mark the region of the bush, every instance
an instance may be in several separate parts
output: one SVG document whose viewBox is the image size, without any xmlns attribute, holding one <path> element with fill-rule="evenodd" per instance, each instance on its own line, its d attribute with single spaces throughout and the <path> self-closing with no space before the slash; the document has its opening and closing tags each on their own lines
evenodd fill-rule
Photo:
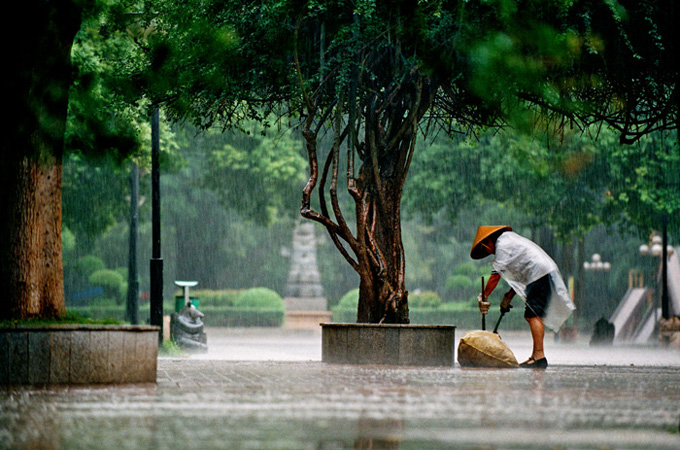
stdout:
<svg viewBox="0 0 680 450">
<path fill-rule="evenodd" d="M 201 307 L 210 306 L 218 307 L 227 306 L 234 306 L 236 299 L 243 291 L 241 290 L 194 290 L 190 292 L 191 296 L 199 299 Z"/>
<path fill-rule="evenodd" d="M 234 307 L 239 308 L 253 308 L 277 310 L 285 310 L 284 302 L 281 296 L 273 290 L 267 288 L 259 287 L 245 290 L 236 297 L 234 301 Z"/>
<path fill-rule="evenodd" d="M 479 270 L 476 264 L 471 261 L 467 261 L 456 266 L 453 272 L 453 275 L 458 275 L 467 277 L 469 279 L 475 278 L 479 275 Z"/>
<path fill-rule="evenodd" d="M 451 301 L 464 302 L 471 298 L 475 298 L 480 291 L 481 287 L 481 278 L 490 276 L 493 267 L 489 264 L 478 266 L 475 262 L 469 261 L 460 264 L 454 268 L 453 273 L 446 279 L 444 287 L 444 294 L 446 299 Z"/>
<path fill-rule="evenodd" d="M 469 276 L 465 275 L 458 274 L 454 274 L 447 278 L 445 285 L 447 289 L 451 290 L 455 292 L 464 290 L 468 290 L 474 287 L 474 282 Z"/>
<path fill-rule="evenodd" d="M 67 312 L 74 314 L 90 319 L 103 321 L 104 320 L 114 320 L 123 323 L 126 321 L 126 305 L 110 305 L 108 306 L 87 306 L 71 307 L 67 308 Z M 150 314 L 149 308 L 139 308 L 139 323 L 148 323 Z"/>
<path fill-rule="evenodd" d="M 357 288 L 349 291 L 341 298 L 336 307 L 336 308 L 341 309 L 349 309 L 355 311 L 358 309 L 359 293 L 359 289 Z"/>
<path fill-rule="evenodd" d="M 99 270 L 102 270 L 106 268 L 104 261 L 100 258 L 93 255 L 87 255 L 78 259 L 75 264 L 75 269 L 80 273 L 88 277 L 93 273 Z"/>
<path fill-rule="evenodd" d="M 217 307 L 208 306 L 199 308 L 205 316 L 202 321 L 207 327 L 281 327 L 285 320 L 285 309 L 255 308 Z M 125 322 L 126 309 L 125 305 L 111 305 L 107 306 L 68 307 L 69 313 L 76 313 L 83 317 L 100 320 L 112 318 L 121 322 Z M 139 323 L 147 323 L 150 315 L 149 308 L 139 308 Z M 175 310 L 165 307 L 164 311 L 166 315 L 171 313 Z"/>
<path fill-rule="evenodd" d="M 105 269 L 95 271 L 89 277 L 89 283 L 94 286 L 102 287 L 106 297 L 122 301 L 127 285 L 122 275 L 115 270 Z"/>
<path fill-rule="evenodd" d="M 423 292 L 409 295 L 408 303 L 410 308 L 435 308 L 439 307 L 442 303 L 441 299 L 437 293 L 433 291 L 427 291 Z"/>
<path fill-rule="evenodd" d="M 409 307 L 416 307 L 435 308 L 442 304 L 442 300 L 436 292 L 432 291 L 425 291 L 425 292 L 409 295 Z M 338 310 L 346 310 L 355 315 L 358 308 L 359 290 L 358 288 L 349 291 L 342 297 L 333 311 Z"/>
<path fill-rule="evenodd" d="M 201 307 L 200 309 L 204 314 L 203 322 L 208 326 L 225 327 L 280 327 L 284 324 L 285 318 L 285 312 L 284 308 L 279 309 L 267 308 L 251 308 L 229 307 Z"/>
<path fill-rule="evenodd" d="M 440 308 L 409 308 L 410 324 L 431 325 L 453 325 L 462 330 L 481 329 L 481 315 L 477 307 L 472 308 L 464 303 L 444 303 Z M 499 325 L 499 333 L 510 330 L 526 330 L 527 326 L 523 316 L 523 311 L 513 309 L 510 313 L 506 314 Z M 336 323 L 356 323 L 356 311 L 345 309 L 333 309 L 332 321 Z M 491 331 L 499 317 L 498 309 L 490 312 L 486 320 L 487 330 Z"/>
</svg>

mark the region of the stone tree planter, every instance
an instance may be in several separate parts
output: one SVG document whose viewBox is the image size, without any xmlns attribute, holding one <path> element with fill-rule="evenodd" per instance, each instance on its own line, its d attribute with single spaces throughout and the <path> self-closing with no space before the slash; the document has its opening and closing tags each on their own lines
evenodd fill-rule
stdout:
<svg viewBox="0 0 680 450">
<path fill-rule="evenodd" d="M 386 325 L 355 323 L 322 323 L 322 361 L 331 363 L 442 366 L 453 366 L 455 362 L 455 326 L 441 325 Z"/>
<path fill-rule="evenodd" d="M 4 328 L 0 328 L 0 385 L 51 384 L 126 383 L 156 382 L 159 330 L 157 326 L 111 325 L 47 325 Z"/>
</svg>

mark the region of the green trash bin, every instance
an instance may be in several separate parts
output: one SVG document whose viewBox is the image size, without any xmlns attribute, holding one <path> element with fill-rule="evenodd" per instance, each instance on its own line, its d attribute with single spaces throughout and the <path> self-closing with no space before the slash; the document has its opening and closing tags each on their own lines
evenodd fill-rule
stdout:
<svg viewBox="0 0 680 450">
<path fill-rule="evenodd" d="M 175 312 L 179 312 L 185 305 L 185 300 L 184 296 L 176 296 L 175 299 Z M 199 306 L 199 299 L 194 297 L 190 297 L 189 299 L 193 306 L 197 308 L 198 310 Z"/>
</svg>

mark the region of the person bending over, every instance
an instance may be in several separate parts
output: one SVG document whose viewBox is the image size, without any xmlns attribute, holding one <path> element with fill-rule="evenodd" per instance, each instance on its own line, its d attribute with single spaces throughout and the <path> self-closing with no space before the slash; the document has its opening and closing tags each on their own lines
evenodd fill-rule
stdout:
<svg viewBox="0 0 680 450">
<path fill-rule="evenodd" d="M 500 307 L 502 313 L 506 313 L 512 308 L 511 301 L 516 294 L 526 302 L 524 316 L 529 325 L 533 343 L 532 353 L 528 360 L 522 363 L 519 367 L 543 369 L 549 366 L 544 351 L 543 343 L 546 325 L 557 332 L 575 308 L 556 264 L 545 251 L 532 241 L 512 231 L 511 226 L 480 226 L 477 231 L 470 254 L 472 259 L 482 259 L 490 255 L 495 255 L 492 273 L 482 293 L 477 298 L 481 314 L 487 314 L 490 306 L 487 300 L 502 278 L 509 284 L 510 290 L 504 294 Z"/>
</svg>

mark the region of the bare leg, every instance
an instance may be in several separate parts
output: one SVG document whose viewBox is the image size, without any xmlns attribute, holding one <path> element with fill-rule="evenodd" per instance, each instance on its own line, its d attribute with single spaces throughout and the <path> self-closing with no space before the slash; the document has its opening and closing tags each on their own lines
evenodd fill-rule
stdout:
<svg viewBox="0 0 680 450">
<path fill-rule="evenodd" d="M 545 358 L 543 344 L 545 331 L 544 326 L 542 320 L 538 317 L 533 317 L 526 319 L 529 324 L 531 332 L 533 343 L 532 359 L 536 360 Z"/>
</svg>

